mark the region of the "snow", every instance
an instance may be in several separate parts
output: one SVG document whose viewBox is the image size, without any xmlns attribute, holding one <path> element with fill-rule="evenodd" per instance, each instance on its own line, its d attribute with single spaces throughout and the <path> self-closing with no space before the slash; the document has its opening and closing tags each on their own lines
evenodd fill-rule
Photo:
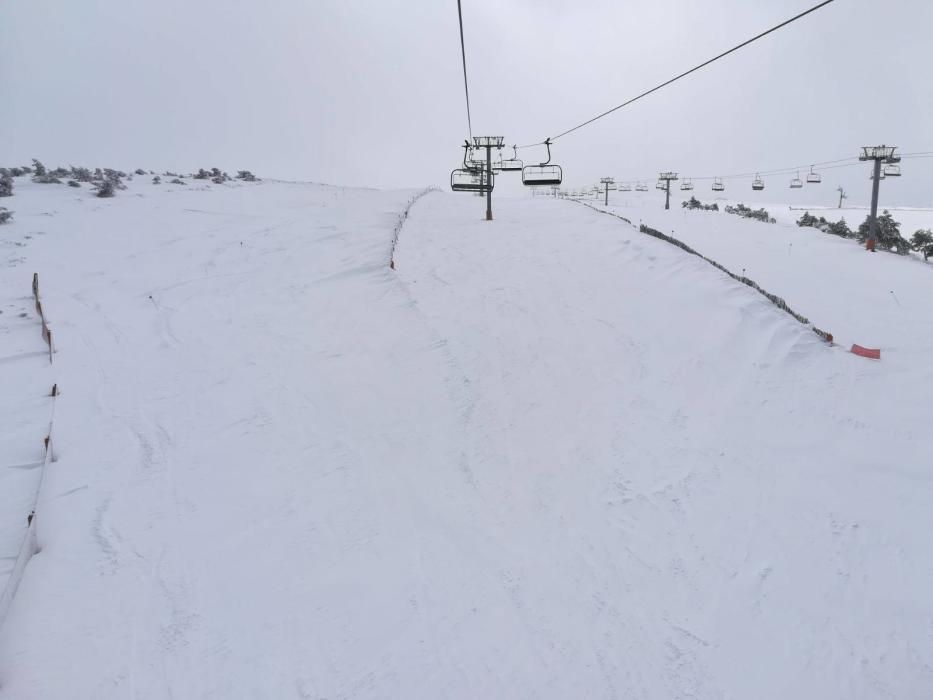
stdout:
<svg viewBox="0 0 933 700">
<path fill-rule="evenodd" d="M 933 270 L 818 233 L 713 214 L 627 210 L 734 269 L 736 265 L 822 328 L 883 349 L 880 363 L 827 346 L 812 331 L 707 263 L 580 204 L 547 199 L 496 198 L 496 221 L 484 222 L 481 200 L 434 191 L 413 204 L 388 267 L 395 226 L 415 191 L 386 192 L 278 182 L 185 188 L 136 182 L 112 200 L 17 179 L 14 222 L 2 227 L 1 370 L 3 424 L 17 427 L 0 441 L 2 467 L 40 460 L 53 380 L 63 389 L 55 407 L 55 458 L 46 471 L 37 509 L 38 545 L 0 634 L 0 698 L 206 698 L 925 697 L 933 693 L 933 566 L 929 426 L 931 328 L 924 309 Z M 1 512 L 3 555 L 17 549 L 36 484 L 34 470 L 3 469 Z M 58 350 L 50 369 L 35 318 L 18 318 L 36 270 Z M 896 278 L 899 305 L 879 291 Z"/>
</svg>

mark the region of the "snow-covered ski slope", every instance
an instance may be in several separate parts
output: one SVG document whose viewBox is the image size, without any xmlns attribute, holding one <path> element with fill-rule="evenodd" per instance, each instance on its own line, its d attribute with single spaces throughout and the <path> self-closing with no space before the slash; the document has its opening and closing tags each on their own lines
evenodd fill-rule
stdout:
<svg viewBox="0 0 933 700">
<path fill-rule="evenodd" d="M 136 183 L 109 202 L 47 185 L 22 184 L 9 204 L 17 219 L 0 230 L 4 257 L 2 339 L 27 323 L 5 308 L 27 302 L 32 272 L 39 271 L 57 350 L 52 370 L 36 355 L 3 363 L 43 388 L 52 375 L 62 388 L 55 413 L 55 459 L 44 476 L 37 517 L 40 552 L 31 560 L 0 636 L 0 699 L 135 698 L 921 698 L 933 695 L 933 509 L 929 412 L 933 379 L 929 366 L 903 364 L 908 339 L 930 342 L 929 314 L 913 304 L 914 335 L 898 335 L 904 320 L 885 305 L 863 308 L 898 346 L 876 363 L 828 346 L 804 326 L 703 261 L 577 203 L 498 198 L 494 223 L 483 222 L 481 200 L 435 191 L 416 202 L 401 233 L 394 272 L 387 267 L 394 225 L 413 194 L 268 182 L 195 191 Z M 758 280 L 806 315 L 828 300 Z M 4 440 L 3 468 L 30 460 L 16 440 Z M 36 394 L 23 378 L 19 393 Z"/>
</svg>

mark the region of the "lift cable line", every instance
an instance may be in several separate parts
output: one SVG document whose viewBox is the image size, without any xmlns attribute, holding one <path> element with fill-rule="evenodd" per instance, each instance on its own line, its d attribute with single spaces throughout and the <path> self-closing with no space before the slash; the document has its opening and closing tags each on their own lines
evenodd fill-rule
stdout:
<svg viewBox="0 0 933 700">
<path fill-rule="evenodd" d="M 463 25 L 462 17 L 461 0 L 457 0 L 459 26 L 464 83 L 465 91 L 468 126 L 468 133 L 472 141 L 472 130 L 470 104 L 465 53 L 465 49 Z"/>
<path fill-rule="evenodd" d="M 817 167 L 824 171 L 838 168 L 851 167 L 859 164 L 858 157 L 850 157 L 841 159 L 831 160 L 768 170 L 759 170 L 739 173 L 711 176 L 690 176 L 689 181 L 716 181 L 751 178 L 758 176 L 766 176 L 792 174 L 800 171 Z M 635 184 L 651 177 L 637 177 L 621 181 L 627 184 Z"/>
<path fill-rule="evenodd" d="M 547 139 L 551 142 L 582 128 L 667 86 L 713 63 L 778 30 L 810 14 L 831 3 L 836 0 L 825 0 L 807 10 L 753 37 L 730 49 L 632 98 L 590 119 Z M 544 141 L 517 147 L 526 148 L 543 145 Z"/>
</svg>

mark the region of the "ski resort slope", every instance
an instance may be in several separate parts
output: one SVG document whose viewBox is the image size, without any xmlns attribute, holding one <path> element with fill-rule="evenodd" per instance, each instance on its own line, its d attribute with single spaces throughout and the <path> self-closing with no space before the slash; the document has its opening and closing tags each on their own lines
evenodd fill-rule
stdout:
<svg viewBox="0 0 933 700">
<path fill-rule="evenodd" d="M 919 698 L 933 695 L 933 566 L 929 424 L 930 374 L 921 368 L 892 394 L 900 370 L 829 347 L 803 325 L 702 261 L 590 209 L 559 200 L 501 199 L 490 224 L 478 199 L 433 191 L 413 204 L 389 269 L 393 229 L 413 194 L 269 182 L 189 191 L 138 184 L 111 201 L 25 183 L 15 197 L 16 222 L 0 231 L 9 241 L 31 235 L 10 272 L 25 297 L 32 271 L 39 271 L 56 341 L 55 457 L 43 481 L 37 513 L 41 551 L 31 560 L 0 636 L 0 699 L 119 698 Z"/>
</svg>

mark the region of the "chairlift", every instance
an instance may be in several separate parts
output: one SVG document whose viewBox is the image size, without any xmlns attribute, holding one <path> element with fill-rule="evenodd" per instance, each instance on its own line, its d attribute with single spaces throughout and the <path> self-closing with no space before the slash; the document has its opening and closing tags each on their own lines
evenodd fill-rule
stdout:
<svg viewBox="0 0 933 700">
<path fill-rule="evenodd" d="M 547 146 L 548 156 L 547 160 L 537 165 L 524 166 L 522 169 L 522 184 L 528 186 L 551 185 L 560 185 L 562 181 L 562 168 L 558 165 L 550 165 L 551 156 L 550 149 L 550 139 L 546 139 L 544 143 Z"/>
<path fill-rule="evenodd" d="M 656 184 L 656 189 L 661 190 L 666 190 L 666 185 L 664 181 L 658 180 Z"/>
<path fill-rule="evenodd" d="M 752 184 L 752 189 L 756 191 L 760 191 L 765 189 L 764 183 L 756 172 L 756 176 Z"/>
<path fill-rule="evenodd" d="M 712 191 L 721 192 L 725 190 L 725 187 L 721 179 L 722 178 L 714 178 L 714 181 L 712 185 Z"/>
<path fill-rule="evenodd" d="M 799 170 L 797 176 L 790 181 L 790 189 L 799 189 L 803 187 L 803 183 L 799 176 Z"/>
<path fill-rule="evenodd" d="M 647 185 L 643 183 L 638 183 L 636 186 L 636 191 L 641 192 L 645 192 L 649 191 L 649 189 Z"/>
<path fill-rule="evenodd" d="M 886 177 L 901 177 L 900 165 L 893 164 L 889 164 L 884 166 L 883 171 L 883 175 Z"/>
<path fill-rule="evenodd" d="M 691 180 L 685 179 L 680 186 L 680 190 L 685 191 L 693 190 L 694 186 Z"/>
<path fill-rule="evenodd" d="M 813 166 L 811 166 L 810 172 L 805 179 L 808 184 L 817 184 L 821 183 L 821 175 L 813 171 Z"/>
<path fill-rule="evenodd" d="M 630 192 L 632 189 L 631 185 L 626 183 L 624 183 L 619 186 L 619 191 Z"/>
</svg>

